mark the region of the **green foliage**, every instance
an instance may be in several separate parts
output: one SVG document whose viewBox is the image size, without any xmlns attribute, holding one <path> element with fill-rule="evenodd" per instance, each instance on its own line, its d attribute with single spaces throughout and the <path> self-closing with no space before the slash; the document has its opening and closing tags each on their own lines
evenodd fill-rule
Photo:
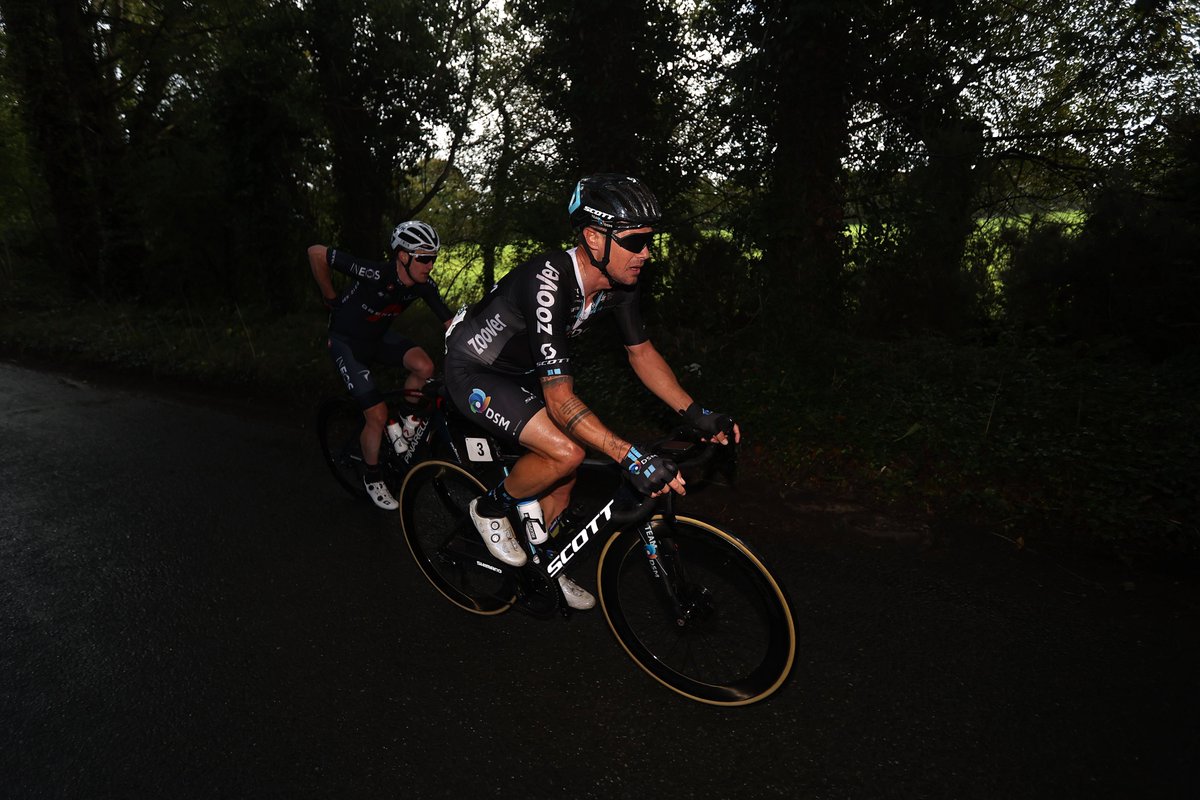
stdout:
<svg viewBox="0 0 1200 800">
<path fill-rule="evenodd" d="M 1200 402 L 1200 366 L 1192 356 L 1152 365 L 1114 339 L 1112 346 L 1061 346 L 1007 337 L 990 344 L 915 339 L 888 344 L 813 333 L 801 339 L 782 329 L 772 336 L 742 335 L 718 349 L 661 335 L 673 362 L 687 385 L 708 405 L 737 413 L 746 432 L 751 461 L 787 483 L 819 494 L 852 496 L 930 519 L 935 526 L 987 526 L 1034 541 L 1070 542 L 1073 546 L 1200 553 Z"/>
<path fill-rule="evenodd" d="M 667 250 L 665 259 L 657 259 L 646 277 L 651 287 L 646 293 L 655 311 L 654 319 L 661 320 L 668 336 L 695 341 L 720 339 L 753 323 L 764 311 L 768 289 L 760 257 L 744 252 L 728 235 L 708 234 L 690 238 L 685 235 L 664 236 L 659 245 Z M 696 314 L 696 309 L 704 309 L 704 313 Z"/>
<path fill-rule="evenodd" d="M 814 486 L 920 506 L 946 517 L 965 514 L 1131 541 L 1195 539 L 1193 390 L 1200 282 L 1200 146 L 1195 2 L 1069 2 L 1053 11 L 1004 2 L 662 2 L 527 0 L 505 6 L 365 0 L 250 0 L 58 3 L 0 0 L 0 277 L 8 342 L 26 342 L 25 327 L 45 333 L 48 352 L 184 377 L 280 386 L 330 377 L 306 344 L 320 338 L 305 310 L 314 300 L 303 248 L 319 241 L 377 258 L 395 221 L 417 215 L 436 223 L 447 244 L 436 276 L 452 305 L 472 301 L 516 262 L 568 239 L 564 204 L 579 174 L 603 169 L 636 172 L 658 191 L 667 213 L 644 294 L 656 341 L 706 401 L 744 415 L 759 462 Z M 661 410 L 629 376 L 619 349 L 594 335 L 580 379 L 607 410 L 655 428 Z M 404 319 L 433 351 L 441 347 L 437 321 L 418 310 Z M 55 313 L 25 303 L 42 295 L 65 298 Z"/>
<path fill-rule="evenodd" d="M 44 213 L 45 202 L 43 185 L 33 166 L 24 128 L 20 120 L 17 98 L 4 71 L 0 70 L 0 281 L 18 268 L 18 260 L 27 259 L 36 239 L 38 217 Z M 7 57 L 6 33 L 0 28 L 0 61 Z"/>
<path fill-rule="evenodd" d="M 1130 338 L 1152 356 L 1162 358 L 1198 344 L 1195 310 L 1200 304 L 1200 206 L 1195 199 L 1196 174 L 1200 171 L 1199 128 L 1194 121 L 1179 130 L 1179 155 L 1153 184 L 1162 189 L 1152 195 L 1125 185 L 1111 185 L 1098 195 L 1078 233 L 1060 223 L 1046 222 L 1033 225 L 1025 237 L 1011 230 L 1012 258 L 1003 275 L 1009 316 L 1015 323 L 1075 337 L 1121 336 Z"/>
<path fill-rule="evenodd" d="M 1198 7 L 1187 3 L 1068 2 L 1051 15 L 1024 6 L 986 0 L 978 3 L 864 4 L 857 38 L 864 54 L 855 95 L 855 131 L 851 138 L 849 198 L 858 223 L 881 234 L 868 237 L 853 259 L 859 289 L 858 328 L 894 335 L 906 329 L 960 332 L 1002 307 L 987 295 L 986 266 L 979 263 L 981 241 L 971 238 L 972 220 L 983 216 L 1011 217 L 1091 206 L 1116 169 L 1136 173 L 1143 182 L 1155 172 L 1149 150 L 1161 149 L 1172 118 L 1195 110 L 1197 78 L 1196 41 L 1185 32 L 1196 29 Z"/>
<path fill-rule="evenodd" d="M 980 343 L 921 338 L 885 343 L 752 319 L 728 326 L 704 304 L 682 325 L 660 316 L 670 305 L 657 306 L 650 319 L 652 337 L 688 389 L 707 406 L 737 415 L 745 434 L 746 479 L 771 481 L 925 518 L 948 536 L 963 526 L 982 527 L 1025 540 L 1159 554 L 1200 552 L 1200 366 L 1196 348 L 1154 364 L 1119 339 L 1064 344 L 1007 335 Z M 74 361 L 200 385 L 219 393 L 259 396 L 299 411 L 309 410 L 319 396 L 341 390 L 322 346 L 326 316 L 317 309 L 284 316 L 263 307 L 232 304 L 153 310 L 127 303 L 47 301 L 41 276 L 21 275 L 0 301 L 0 352 L 35 355 L 38 363 Z M 635 381 L 612 328 L 602 325 L 574 341 L 578 390 L 598 414 L 626 436 L 648 438 L 676 422 L 675 416 Z M 441 361 L 441 325 L 418 303 L 396 326 Z M 438 268 L 449 272 L 470 260 L 457 253 Z"/>
</svg>

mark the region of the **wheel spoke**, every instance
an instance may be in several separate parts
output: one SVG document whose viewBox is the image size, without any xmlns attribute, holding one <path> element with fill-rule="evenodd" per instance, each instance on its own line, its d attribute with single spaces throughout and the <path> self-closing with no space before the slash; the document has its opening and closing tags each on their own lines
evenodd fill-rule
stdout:
<svg viewBox="0 0 1200 800">
<path fill-rule="evenodd" d="M 353 496 L 361 498 L 366 497 L 359 470 L 361 459 L 359 437 L 362 427 L 362 414 L 348 399 L 336 398 L 324 402 L 318 411 L 317 432 L 324 457 L 328 466 L 340 485 Z"/>
<path fill-rule="evenodd" d="M 483 492 L 483 487 L 468 473 L 458 466 L 445 462 L 433 460 L 419 463 L 407 474 L 400 495 L 402 529 L 406 542 L 425 576 L 448 600 L 473 613 L 494 614 L 507 610 L 514 601 L 510 576 L 497 568 L 489 568 L 482 542 L 471 525 L 464 523 L 468 502 Z"/>
<path fill-rule="evenodd" d="M 466 516 L 466 510 L 452 494 L 451 490 L 443 476 L 436 476 L 431 481 L 433 489 L 437 499 L 456 522 Z"/>
<path fill-rule="evenodd" d="M 665 586 L 647 568 L 639 536 L 632 532 L 622 533 L 607 544 L 600 565 L 600 592 L 606 619 L 628 653 L 653 677 L 676 691 L 703 702 L 734 706 L 762 699 L 777 690 L 790 671 L 794 656 L 795 635 L 791 612 L 781 588 L 758 559 L 736 539 L 704 523 L 680 517 L 668 533 L 665 522 L 659 521 L 660 569 L 672 582 L 676 596 L 685 612 L 682 621 L 665 599 Z"/>
</svg>

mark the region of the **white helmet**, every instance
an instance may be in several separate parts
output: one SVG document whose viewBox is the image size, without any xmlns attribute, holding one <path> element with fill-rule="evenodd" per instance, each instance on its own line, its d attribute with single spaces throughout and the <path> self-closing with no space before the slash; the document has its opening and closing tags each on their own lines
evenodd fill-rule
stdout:
<svg viewBox="0 0 1200 800">
<path fill-rule="evenodd" d="M 399 248 L 409 252 L 419 251 L 437 253 L 440 248 L 440 239 L 433 227 L 426 223 L 418 220 L 412 220 L 399 223 L 394 229 L 391 238 L 391 249 L 394 254 Z"/>
</svg>

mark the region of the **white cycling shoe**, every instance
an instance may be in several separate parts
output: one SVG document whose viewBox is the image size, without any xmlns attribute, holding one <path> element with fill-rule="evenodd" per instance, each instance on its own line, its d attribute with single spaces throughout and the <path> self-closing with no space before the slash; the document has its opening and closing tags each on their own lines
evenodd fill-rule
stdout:
<svg viewBox="0 0 1200 800">
<path fill-rule="evenodd" d="M 589 610 L 595 606 L 595 597 L 564 574 L 560 574 L 558 580 L 564 596 L 569 607 L 575 610 Z"/>
<path fill-rule="evenodd" d="M 398 505 L 384 481 L 369 482 L 364 476 L 363 483 L 366 491 L 375 505 L 382 509 L 390 511 L 398 509 Z"/>
<path fill-rule="evenodd" d="M 527 563 L 528 557 L 518 541 L 510 523 L 506 517 L 497 518 L 481 516 L 476 510 L 479 498 L 470 502 L 468 509 L 471 519 L 489 551 L 496 558 L 511 566 L 519 567 Z"/>
</svg>

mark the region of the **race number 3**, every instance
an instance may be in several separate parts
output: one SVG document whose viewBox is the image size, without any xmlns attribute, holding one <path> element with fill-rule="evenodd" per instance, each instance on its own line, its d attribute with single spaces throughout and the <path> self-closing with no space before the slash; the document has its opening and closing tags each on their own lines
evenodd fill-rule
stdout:
<svg viewBox="0 0 1200 800">
<path fill-rule="evenodd" d="M 488 440 L 484 438 L 464 437 L 467 452 L 468 460 L 476 462 L 490 462 L 494 460 Z"/>
</svg>

